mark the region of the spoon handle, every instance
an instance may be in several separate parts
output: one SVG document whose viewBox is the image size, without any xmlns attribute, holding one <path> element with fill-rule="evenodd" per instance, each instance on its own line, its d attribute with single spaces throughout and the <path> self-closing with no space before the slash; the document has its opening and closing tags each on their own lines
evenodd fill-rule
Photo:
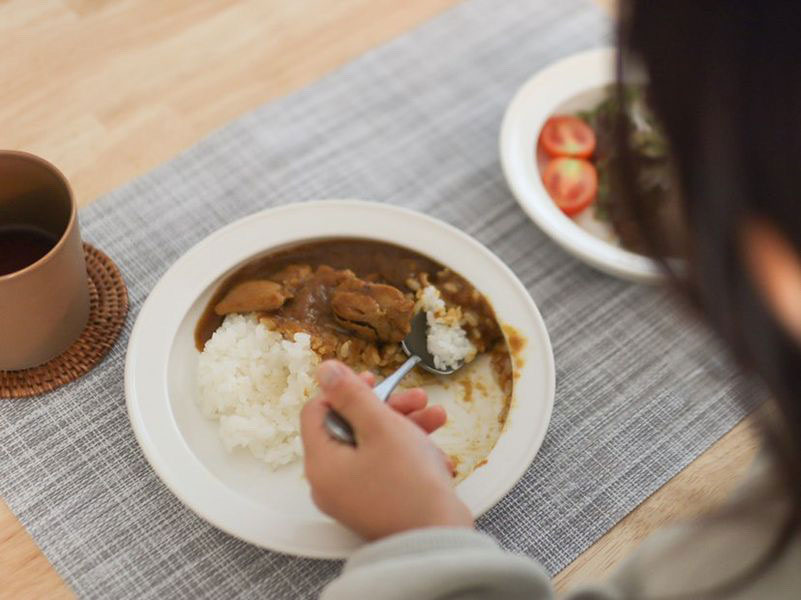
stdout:
<svg viewBox="0 0 801 600">
<path fill-rule="evenodd" d="M 386 402 L 394 389 L 408 372 L 412 370 L 422 359 L 418 356 L 412 354 L 395 372 L 373 388 L 373 391 L 381 402 Z"/>
<path fill-rule="evenodd" d="M 420 356 L 413 355 L 406 360 L 395 372 L 378 385 L 372 389 L 381 402 L 386 402 L 391 393 L 405 375 L 415 367 L 421 360 Z M 325 420 L 325 426 L 330 435 L 337 440 L 344 443 L 355 446 L 356 442 L 353 430 L 349 423 L 341 416 L 331 409 L 326 415 Z"/>
<path fill-rule="evenodd" d="M 329 410 L 325 417 L 325 427 L 331 437 L 340 442 L 354 446 L 356 445 L 355 440 L 355 436 L 352 428 L 349 423 L 334 410 Z"/>
</svg>

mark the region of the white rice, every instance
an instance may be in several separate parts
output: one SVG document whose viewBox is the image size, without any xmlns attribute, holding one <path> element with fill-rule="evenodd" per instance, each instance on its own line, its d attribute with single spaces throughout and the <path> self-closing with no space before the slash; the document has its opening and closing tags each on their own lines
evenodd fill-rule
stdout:
<svg viewBox="0 0 801 600">
<path fill-rule="evenodd" d="M 466 333 L 461 324 L 462 318 L 461 308 L 457 307 L 448 309 L 438 289 L 434 286 L 428 285 L 418 292 L 417 309 L 425 311 L 428 326 L 427 343 L 428 350 L 434 358 L 435 365 L 438 369 L 445 370 L 456 368 L 463 362 L 470 362 L 476 357 L 477 349 L 468 338 Z"/>
<path fill-rule="evenodd" d="M 222 441 L 228 452 L 238 447 L 247 448 L 256 457 L 274 468 L 290 463 L 302 455 L 299 420 L 301 407 L 318 391 L 313 375 L 320 358 L 310 348 L 310 337 L 306 334 L 296 333 L 293 341 L 283 340 L 281 334 L 269 330 L 253 315 L 230 314 L 206 344 L 198 363 L 199 405 L 205 416 L 219 420 L 219 430 Z"/>
<path fill-rule="evenodd" d="M 270 330 L 253 315 L 232 314 L 227 316 L 208 342 L 199 357 L 198 367 L 199 407 L 206 417 L 219 421 L 219 433 L 224 446 L 230 452 L 237 448 L 245 448 L 274 469 L 292 462 L 302 455 L 299 419 L 301 408 L 317 391 L 314 372 L 321 359 L 310 347 L 310 335 L 296 333 L 293 341 L 285 341 L 279 333 Z M 436 287 L 427 286 L 418 292 L 417 310 L 425 310 L 429 327 L 427 343 L 437 368 L 448 369 L 473 360 L 477 352 L 461 325 L 462 316 L 460 307 L 447 308 Z"/>
</svg>

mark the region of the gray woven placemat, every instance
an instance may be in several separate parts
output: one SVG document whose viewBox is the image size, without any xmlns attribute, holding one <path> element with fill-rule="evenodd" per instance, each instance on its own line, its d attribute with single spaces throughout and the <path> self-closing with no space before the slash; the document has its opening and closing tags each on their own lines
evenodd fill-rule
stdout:
<svg viewBox="0 0 801 600">
<path fill-rule="evenodd" d="M 745 414 L 735 401 L 737 389 L 732 369 L 719 359 L 719 350 L 654 289 L 624 283 L 599 274 L 565 255 L 527 220 L 506 188 L 498 162 L 497 139 L 502 112 L 518 85 L 532 73 L 560 56 L 609 42 L 609 23 L 596 7 L 584 0 L 468 0 L 414 31 L 371 52 L 310 87 L 240 118 L 176 159 L 103 198 L 80 214 L 84 236 L 115 259 L 130 287 L 131 315 L 119 343 L 101 365 L 81 380 L 43 398 L 0 403 L 0 492 L 68 583 L 82 597 L 117 598 L 233 597 L 286 598 L 312 597 L 338 572 L 339 563 L 293 558 L 258 549 L 219 532 L 185 509 L 159 481 L 141 454 L 127 421 L 123 389 L 123 363 L 127 335 L 144 299 L 168 266 L 194 243 L 227 222 L 268 206 L 327 197 L 358 197 L 409 206 L 448 221 L 478 238 L 510 265 L 530 291 L 542 311 L 554 345 L 558 383 L 553 421 L 541 452 L 518 486 L 478 523 L 509 548 L 540 559 L 551 572 L 558 571 L 735 424 Z"/>
</svg>

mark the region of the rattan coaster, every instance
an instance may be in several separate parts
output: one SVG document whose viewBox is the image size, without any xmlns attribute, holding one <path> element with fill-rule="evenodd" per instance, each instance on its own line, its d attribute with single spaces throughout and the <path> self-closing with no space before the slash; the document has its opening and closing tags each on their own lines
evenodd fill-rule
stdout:
<svg viewBox="0 0 801 600">
<path fill-rule="evenodd" d="M 128 297 L 125 283 L 117 267 L 109 257 L 89 244 L 83 243 L 87 267 L 90 295 L 90 312 L 87 326 L 79 338 L 62 354 L 40 366 L 29 369 L 14 371 L 0 371 L 0 398 L 20 398 L 47 392 L 77 379 L 92 369 L 114 344 L 124 324 L 128 309 Z"/>
</svg>

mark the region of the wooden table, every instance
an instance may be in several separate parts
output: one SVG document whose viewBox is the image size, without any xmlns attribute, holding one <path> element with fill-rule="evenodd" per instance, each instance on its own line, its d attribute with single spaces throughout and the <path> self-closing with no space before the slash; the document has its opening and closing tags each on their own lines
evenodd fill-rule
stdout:
<svg viewBox="0 0 801 600">
<path fill-rule="evenodd" d="M 58 165 L 71 181 L 81 206 L 165 161 L 240 114 L 309 83 L 377 45 L 404 32 L 455 4 L 456 0 L 162 0 L 6 0 L 0 3 L 0 126 L 2 147 L 25 150 L 41 155 Z M 555 578 L 559 590 L 603 576 L 644 537 L 666 522 L 703 511 L 717 504 L 729 491 L 753 455 L 757 442 L 748 421 L 742 423 L 642 504 Z M 0 500 L 0 598 L 65 598 L 74 596 L 5 504 Z M 595 0 L 610 11 L 614 0 Z"/>
</svg>

